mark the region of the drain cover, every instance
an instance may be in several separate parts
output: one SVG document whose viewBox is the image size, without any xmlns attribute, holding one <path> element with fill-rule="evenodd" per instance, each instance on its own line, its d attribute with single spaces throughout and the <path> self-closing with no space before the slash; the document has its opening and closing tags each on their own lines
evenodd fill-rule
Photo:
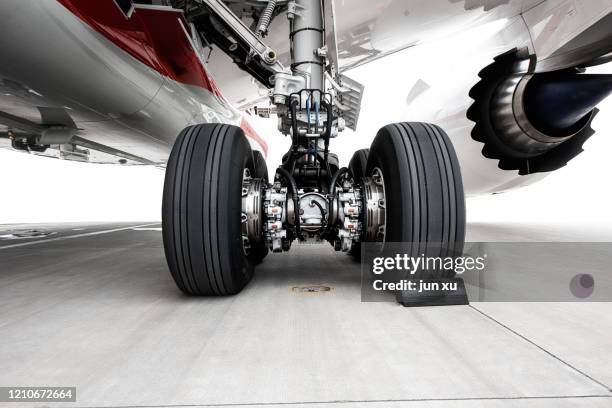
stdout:
<svg viewBox="0 0 612 408">
<path fill-rule="evenodd" d="M 325 285 L 301 285 L 299 286 L 295 286 L 291 288 L 292 292 L 301 293 L 310 293 L 331 292 L 333 289 L 333 287 Z"/>
</svg>

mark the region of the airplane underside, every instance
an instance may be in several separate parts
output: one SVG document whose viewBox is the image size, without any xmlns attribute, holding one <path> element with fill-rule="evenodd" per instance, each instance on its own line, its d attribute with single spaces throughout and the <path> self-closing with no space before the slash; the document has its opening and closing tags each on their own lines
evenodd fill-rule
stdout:
<svg viewBox="0 0 612 408">
<path fill-rule="evenodd" d="M 549 6 L 534 2 L 504 2 L 500 7 L 518 7 L 518 14 L 511 14 L 504 34 L 521 32 L 485 64 L 454 112 L 447 105 L 418 119 L 404 110 L 379 125 L 369 149 L 357 149 L 346 167 L 342 167 L 329 142 L 347 128 L 357 132 L 359 120 L 366 120 L 364 85 L 351 77 L 362 67 L 402 56 L 419 42 L 406 38 L 399 46 L 367 24 L 370 44 L 378 45 L 377 52 L 348 42 L 340 17 L 350 6 L 327 0 L 261 1 L 180 0 L 139 2 L 62 0 L 24 3 L 3 9 L 47 20 L 16 49 L 10 37 L 0 41 L 12 58 L 1 62 L 0 133 L 16 149 L 42 153 L 49 149 L 59 150 L 64 158 L 85 159 L 93 149 L 119 162 L 166 166 L 162 214 L 164 246 L 169 269 L 178 287 L 187 294 L 214 296 L 237 294 L 251 280 L 255 266 L 271 253 L 287 252 L 295 242 L 325 242 L 359 260 L 365 247 L 405 242 L 410 256 L 460 257 L 465 239 L 465 192 L 489 193 L 523 185 L 567 164 L 594 132 L 591 126 L 598 105 L 612 90 L 612 75 L 590 75 L 585 69 L 611 60 L 610 2 L 596 2 L 588 17 L 600 16 L 560 48 L 538 53 L 548 43 L 533 41 L 527 20 Z M 278 130 L 291 138 L 291 145 L 274 175 L 269 175 L 265 159 L 266 144 L 225 96 L 205 68 L 207 46 L 220 50 L 264 92 L 269 106 L 246 105 L 255 115 L 278 118 Z M 387 30 L 403 30 L 394 18 L 420 2 L 385 2 Z M 40 50 L 40 37 L 45 35 L 79 51 L 58 57 L 58 49 Z M 454 270 L 418 270 L 414 279 L 453 279 Z M 501 8 L 465 2 L 465 9 L 500 12 Z M 562 1 L 551 12 L 558 25 L 564 23 Z M 407 99 L 416 99 L 427 89 L 413 88 Z M 287 30 L 273 37 L 273 29 L 281 20 Z M 393 98 L 382 95 L 375 103 L 384 106 Z M 115 142 L 104 142 L 108 131 L 117 135 Z M 376 93 L 392 93 L 398 89 L 376 89 Z M 47 79 L 36 74 L 46 69 Z"/>
</svg>

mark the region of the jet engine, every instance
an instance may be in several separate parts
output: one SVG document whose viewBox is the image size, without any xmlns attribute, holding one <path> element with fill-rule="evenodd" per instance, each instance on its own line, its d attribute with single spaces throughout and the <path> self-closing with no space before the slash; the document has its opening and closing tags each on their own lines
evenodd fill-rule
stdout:
<svg viewBox="0 0 612 408">
<path fill-rule="evenodd" d="M 499 168 L 506 170 L 518 170 L 520 175 L 553 171 L 564 166 L 573 158 L 583 151 L 582 146 L 587 139 L 594 134 L 591 123 L 598 111 L 596 106 L 612 92 L 612 75 L 585 74 L 583 68 L 574 68 L 550 72 L 536 72 L 536 57 L 529 55 L 526 49 L 520 50 L 515 49 L 496 58 L 494 62 L 479 73 L 481 81 L 471 89 L 470 96 L 474 101 L 466 116 L 476 123 L 471 134 L 473 139 L 484 144 L 482 152 L 485 157 L 499 161 Z"/>
</svg>

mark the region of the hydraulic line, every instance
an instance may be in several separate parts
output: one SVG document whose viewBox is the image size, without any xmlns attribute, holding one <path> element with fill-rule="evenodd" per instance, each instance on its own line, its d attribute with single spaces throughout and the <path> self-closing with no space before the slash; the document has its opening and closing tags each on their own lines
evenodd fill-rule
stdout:
<svg viewBox="0 0 612 408">
<path fill-rule="evenodd" d="M 326 227 L 327 221 L 327 212 L 320 203 L 315 200 L 314 200 L 312 201 L 311 202 L 311 206 L 313 205 L 319 208 L 320 211 L 322 216 L 322 229 L 323 233 L 322 236 L 324 236 L 327 234 L 328 230 L 327 225 Z"/>
<path fill-rule="evenodd" d="M 330 208 L 333 208 L 332 202 L 335 200 L 336 184 L 339 178 L 345 174 L 349 172 L 348 168 L 344 167 L 336 171 L 331 180 L 329 191 L 329 200 Z M 330 221 L 326 226 L 324 235 L 327 235 L 331 230 L 333 226 Z"/>
<path fill-rule="evenodd" d="M 293 143 L 293 152 L 296 153 L 299 146 L 299 135 L 297 119 L 297 107 L 299 104 L 299 100 L 292 100 L 290 106 L 292 123 Z"/>
<path fill-rule="evenodd" d="M 306 101 L 307 122 L 307 133 L 311 133 L 311 125 L 310 121 L 311 117 L 310 106 L 310 99 L 309 97 Z"/>
<path fill-rule="evenodd" d="M 324 157 L 324 163 L 326 164 L 328 175 L 332 174 L 331 173 L 329 163 L 329 146 L 333 124 L 333 108 L 332 104 L 324 100 L 321 101 L 321 106 L 326 109 L 327 115 L 327 122 L 326 131 L 324 137 L 325 144 Z"/>
<path fill-rule="evenodd" d="M 310 202 L 312 203 L 310 204 L 317 206 L 319 209 L 321 213 L 323 218 L 322 218 L 325 222 L 326 212 L 326 211 L 320 203 L 314 200 Z"/>
<path fill-rule="evenodd" d="M 315 110 L 315 128 L 318 133 L 319 121 L 319 104 L 316 100 L 314 104 Z M 315 150 L 314 152 L 317 159 L 318 161 L 318 137 L 315 141 Z"/>
<path fill-rule="evenodd" d="M 297 236 L 300 237 L 300 217 L 299 210 L 300 212 L 299 202 L 298 189 L 295 180 L 289 172 L 280 166 L 276 171 L 276 172 L 286 179 L 289 184 L 289 187 L 291 191 L 292 198 L 294 205 L 294 212 L 295 216 L 294 225 L 296 232 Z"/>
</svg>

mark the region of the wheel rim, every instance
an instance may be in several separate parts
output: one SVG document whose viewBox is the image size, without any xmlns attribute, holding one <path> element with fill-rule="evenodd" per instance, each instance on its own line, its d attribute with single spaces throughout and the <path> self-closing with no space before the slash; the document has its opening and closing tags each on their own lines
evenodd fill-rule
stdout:
<svg viewBox="0 0 612 408">
<path fill-rule="evenodd" d="M 252 200 L 250 196 L 252 185 L 252 180 L 249 168 L 243 169 L 242 188 L 241 192 L 242 196 L 241 221 L 242 231 L 242 251 L 245 256 L 249 256 L 251 251 L 251 243 L 249 237 L 250 230 L 249 219 L 249 213 L 252 206 Z"/>
<path fill-rule="evenodd" d="M 251 178 L 251 171 L 246 167 L 243 172 L 242 191 L 242 205 L 241 214 L 242 236 L 242 247 L 244 255 L 249 256 L 252 251 L 252 245 L 263 240 L 262 224 L 263 220 L 263 208 L 262 203 L 263 197 L 262 192 L 264 183 L 261 179 L 255 178 Z"/>
<path fill-rule="evenodd" d="M 376 167 L 371 172 L 370 176 L 364 179 L 364 201 L 365 215 L 364 219 L 365 225 L 364 230 L 365 242 L 373 242 L 385 244 L 386 220 L 386 202 L 385 183 L 383 173 L 380 168 Z"/>
</svg>

